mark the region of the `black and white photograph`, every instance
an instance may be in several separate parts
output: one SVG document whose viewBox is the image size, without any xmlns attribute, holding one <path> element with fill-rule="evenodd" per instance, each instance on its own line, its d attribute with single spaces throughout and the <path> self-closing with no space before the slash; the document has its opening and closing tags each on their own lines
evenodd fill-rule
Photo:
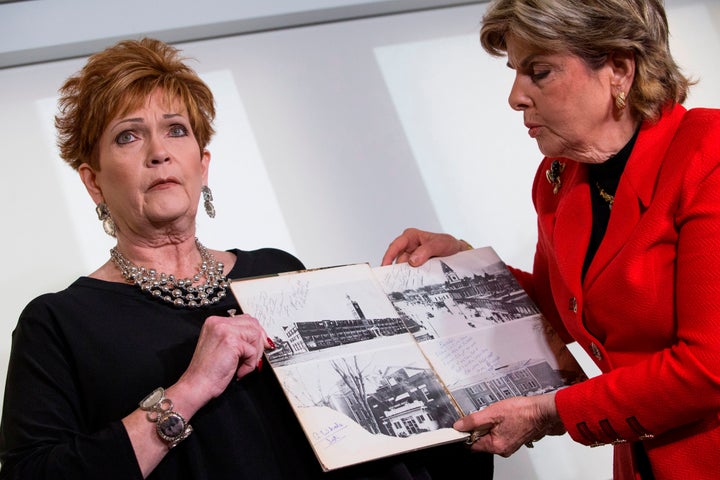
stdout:
<svg viewBox="0 0 720 480">
<path fill-rule="evenodd" d="M 585 375 L 570 352 L 559 337 L 551 330 L 541 316 L 538 315 L 499 325 L 488 330 L 456 335 L 422 343 L 420 347 L 432 364 L 435 371 L 445 384 L 464 414 L 479 410 L 497 401 L 510 397 L 536 395 L 556 390 L 585 379 Z"/>
<path fill-rule="evenodd" d="M 419 267 L 412 267 L 404 263 L 375 268 L 375 274 L 389 298 L 405 322 L 413 327 L 418 341 L 424 341 L 492 326 L 539 314 L 539 310 L 522 289 L 506 266 L 490 247 L 461 252 L 452 256 L 428 262 Z"/>
<path fill-rule="evenodd" d="M 407 333 L 413 330 L 407 322 L 403 322 L 375 278 L 368 264 L 349 265 L 291 274 L 234 282 L 232 288 L 244 310 L 250 313 L 258 319 L 276 346 L 268 355 L 269 360 L 275 367 L 335 355 L 334 350 L 342 347 L 344 352 L 351 351 L 360 344 Z M 363 345 L 363 351 L 373 347 Z"/>
<path fill-rule="evenodd" d="M 381 345 L 377 349 L 290 365 L 275 370 L 297 415 L 305 425 L 311 443 L 320 456 L 326 455 L 330 463 L 338 456 L 342 458 L 372 458 L 424 447 L 428 441 L 425 437 L 430 436 L 433 442 L 456 441 L 465 437 L 450 427 L 461 415 L 439 379 L 417 347 L 411 335 L 394 337 L 390 346 L 382 346 L 382 340 L 373 345 Z"/>
</svg>

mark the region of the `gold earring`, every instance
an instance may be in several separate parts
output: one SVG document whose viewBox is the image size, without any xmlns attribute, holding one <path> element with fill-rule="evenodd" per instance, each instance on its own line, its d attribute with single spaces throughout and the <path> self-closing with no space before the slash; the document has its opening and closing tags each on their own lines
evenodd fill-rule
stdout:
<svg viewBox="0 0 720 480">
<path fill-rule="evenodd" d="M 620 111 L 624 110 L 626 107 L 626 97 L 625 92 L 621 91 L 616 95 L 615 100 L 615 107 Z"/>
</svg>

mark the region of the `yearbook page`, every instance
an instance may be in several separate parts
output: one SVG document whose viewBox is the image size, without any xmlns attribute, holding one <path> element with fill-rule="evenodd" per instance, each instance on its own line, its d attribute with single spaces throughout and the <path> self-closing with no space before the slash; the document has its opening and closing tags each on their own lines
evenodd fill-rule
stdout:
<svg viewBox="0 0 720 480">
<path fill-rule="evenodd" d="M 405 264 L 371 268 L 368 264 L 355 264 L 232 281 L 231 287 L 243 311 L 257 318 L 277 347 L 266 356 L 325 471 L 410 451 L 465 439 L 469 436 L 451 428 L 456 419 L 506 397 L 547 393 L 585 378 L 571 354 L 542 318 L 538 310 L 491 248 L 487 247 L 430 260 L 418 269 Z"/>
</svg>

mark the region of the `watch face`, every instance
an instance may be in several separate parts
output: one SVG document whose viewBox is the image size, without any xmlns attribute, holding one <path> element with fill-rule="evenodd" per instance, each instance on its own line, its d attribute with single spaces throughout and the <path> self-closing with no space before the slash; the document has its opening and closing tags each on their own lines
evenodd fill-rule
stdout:
<svg viewBox="0 0 720 480">
<path fill-rule="evenodd" d="M 157 425 L 157 430 L 161 437 L 169 441 L 173 440 L 180 436 L 185 431 L 185 421 L 178 413 L 170 412 L 159 419 Z"/>
</svg>

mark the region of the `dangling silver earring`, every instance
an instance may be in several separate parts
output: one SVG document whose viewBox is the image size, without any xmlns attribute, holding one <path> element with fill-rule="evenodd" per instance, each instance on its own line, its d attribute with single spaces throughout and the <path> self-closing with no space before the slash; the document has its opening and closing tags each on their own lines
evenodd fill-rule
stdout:
<svg viewBox="0 0 720 480">
<path fill-rule="evenodd" d="M 96 207 L 96 213 L 99 219 L 102 223 L 105 233 L 112 237 L 116 237 L 116 228 L 114 223 L 110 215 L 110 212 L 108 207 L 104 202 L 100 202 Z"/>
<path fill-rule="evenodd" d="M 204 207 L 205 211 L 210 218 L 215 218 L 215 209 L 212 203 L 213 199 L 211 190 L 208 186 L 204 185 L 201 190 L 203 195 Z"/>
</svg>

